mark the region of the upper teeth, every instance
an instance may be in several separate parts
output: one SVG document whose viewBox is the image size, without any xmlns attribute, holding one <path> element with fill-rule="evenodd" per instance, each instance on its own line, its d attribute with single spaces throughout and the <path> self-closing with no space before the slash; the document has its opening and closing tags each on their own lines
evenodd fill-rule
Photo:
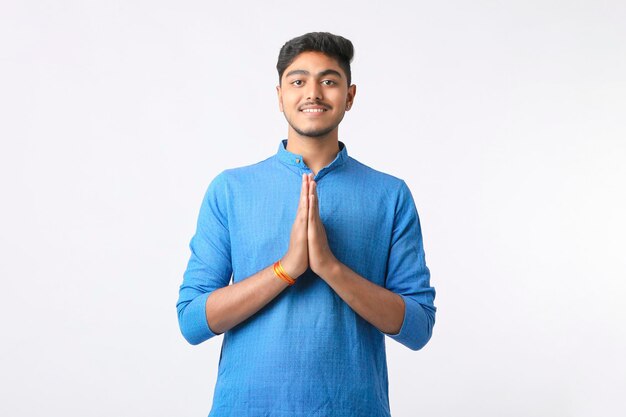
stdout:
<svg viewBox="0 0 626 417">
<path fill-rule="evenodd" d="M 306 112 L 322 112 L 326 110 L 324 109 L 304 109 L 301 111 Z"/>
</svg>

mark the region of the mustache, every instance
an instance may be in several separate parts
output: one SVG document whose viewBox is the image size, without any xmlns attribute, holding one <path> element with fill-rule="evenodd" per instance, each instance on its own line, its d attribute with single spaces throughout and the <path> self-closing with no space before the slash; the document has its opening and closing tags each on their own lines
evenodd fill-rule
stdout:
<svg viewBox="0 0 626 417">
<path fill-rule="evenodd" d="M 300 106 L 299 110 L 301 110 L 306 107 L 313 106 L 318 106 L 322 107 L 326 109 L 330 109 L 332 107 L 327 104 L 322 102 L 307 102 Z"/>
</svg>

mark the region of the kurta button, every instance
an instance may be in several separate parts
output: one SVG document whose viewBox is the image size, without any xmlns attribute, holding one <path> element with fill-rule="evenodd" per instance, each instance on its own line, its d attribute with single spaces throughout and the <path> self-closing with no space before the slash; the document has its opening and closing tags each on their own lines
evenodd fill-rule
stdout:
<svg viewBox="0 0 626 417">
<path fill-rule="evenodd" d="M 300 163 L 300 159 L 296 159 L 296 161 L 295 159 L 296 163 Z"/>
</svg>

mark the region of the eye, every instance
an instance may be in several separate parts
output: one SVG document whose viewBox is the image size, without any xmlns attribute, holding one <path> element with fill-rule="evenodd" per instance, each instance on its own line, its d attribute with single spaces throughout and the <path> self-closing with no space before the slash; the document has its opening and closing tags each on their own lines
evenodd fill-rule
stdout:
<svg viewBox="0 0 626 417">
<path fill-rule="evenodd" d="M 303 82 L 302 80 L 295 80 L 290 83 L 291 84 L 295 86 L 300 86 L 304 83 Z"/>
<path fill-rule="evenodd" d="M 336 83 L 335 81 L 331 80 L 323 80 L 322 83 L 327 86 L 335 85 Z"/>
</svg>

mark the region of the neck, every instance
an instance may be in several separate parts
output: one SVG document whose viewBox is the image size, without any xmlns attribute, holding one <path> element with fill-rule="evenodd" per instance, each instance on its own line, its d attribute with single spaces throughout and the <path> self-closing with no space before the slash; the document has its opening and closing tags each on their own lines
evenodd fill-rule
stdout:
<svg viewBox="0 0 626 417">
<path fill-rule="evenodd" d="M 335 135 L 329 135 L 322 137 L 313 137 L 301 136 L 296 133 L 290 131 L 288 137 L 287 150 L 293 153 L 298 154 L 303 156 L 304 163 L 312 170 L 315 176 L 323 168 L 332 162 L 340 151 L 338 143 L 338 137 L 335 130 Z"/>
</svg>

